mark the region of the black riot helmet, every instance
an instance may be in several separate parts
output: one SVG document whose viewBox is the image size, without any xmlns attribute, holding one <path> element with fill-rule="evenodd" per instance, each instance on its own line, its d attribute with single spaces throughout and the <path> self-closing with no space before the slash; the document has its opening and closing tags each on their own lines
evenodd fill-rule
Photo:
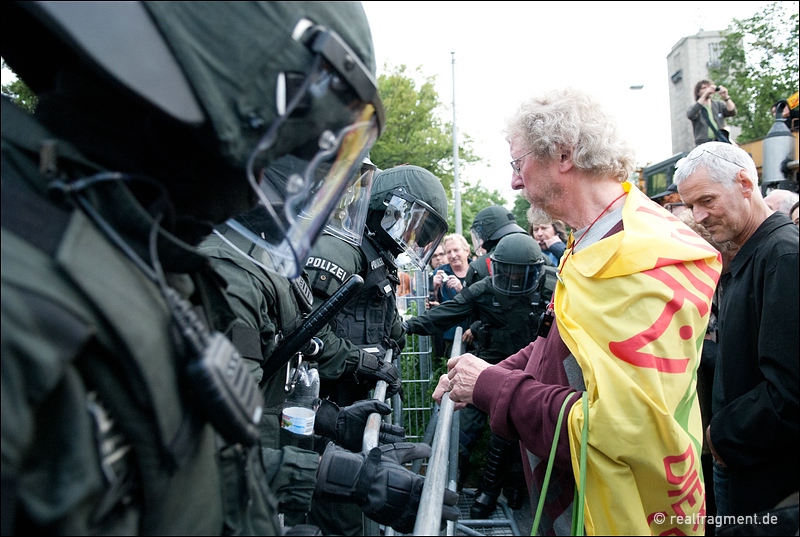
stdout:
<svg viewBox="0 0 800 537">
<path fill-rule="evenodd" d="M 366 15 L 358 2 L 15 2 L 4 7 L 2 55 L 12 69 L 40 96 L 37 114 L 45 125 L 109 170 L 148 176 L 164 184 L 178 215 L 215 224 L 261 204 L 269 217 L 273 241 L 260 241 L 271 260 L 270 269 L 290 277 L 300 273 L 307 253 L 347 188 L 358 178 L 361 163 L 384 126 L 383 108 L 377 90 L 373 45 Z M 277 188 L 263 182 L 263 170 L 287 153 L 306 161 L 305 169 L 291 176 L 292 182 Z"/>
<path fill-rule="evenodd" d="M 541 268 L 545 261 L 544 256 L 537 242 L 528 233 L 512 233 L 501 238 L 494 250 L 490 255 L 492 284 L 495 290 L 506 295 L 520 295 L 529 293 L 535 289 L 539 279 Z"/>
<path fill-rule="evenodd" d="M 500 206 L 491 206 L 480 210 L 475 217 L 472 225 L 470 229 L 472 236 L 472 245 L 475 250 L 482 247 L 487 252 L 491 251 L 500 239 L 506 235 L 512 233 L 527 233 L 524 229 L 517 225 L 513 214 L 507 208 Z"/>
<path fill-rule="evenodd" d="M 444 189 L 436 176 L 421 167 L 410 165 L 404 165 L 377 172 L 375 178 L 370 199 L 367 221 L 367 228 L 381 247 L 395 256 L 405 252 L 420 269 L 424 269 L 437 246 L 446 233 L 448 227 L 445 217 L 447 213 L 447 201 Z"/>
</svg>

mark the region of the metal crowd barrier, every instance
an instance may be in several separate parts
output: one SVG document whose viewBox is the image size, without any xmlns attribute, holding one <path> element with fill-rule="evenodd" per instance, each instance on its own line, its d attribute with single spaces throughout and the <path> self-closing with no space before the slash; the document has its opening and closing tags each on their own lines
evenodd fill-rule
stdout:
<svg viewBox="0 0 800 537">
<path fill-rule="evenodd" d="M 446 487 L 453 491 L 456 491 L 456 479 L 453 462 L 457 461 L 458 439 L 458 420 L 454 418 L 454 403 L 449 397 L 449 391 L 443 398 L 437 415 L 435 432 L 431 447 L 432 451 L 421 496 L 420 505 L 414 529 L 413 535 L 439 535 L 444 493 Z M 463 330 L 460 326 L 456 329 L 451 357 L 459 356 L 461 352 L 461 339 Z M 447 522 L 447 536 L 455 535 L 455 522 Z"/>
<path fill-rule="evenodd" d="M 430 336 L 408 336 L 402 356 L 393 356 L 392 351 L 387 351 L 385 360 L 392 360 L 403 375 L 404 399 L 396 395 L 391 399 L 392 414 L 384 417 L 374 413 L 368 420 L 362 447 L 365 451 L 379 445 L 379 433 L 381 420 L 406 426 L 407 441 L 431 444 L 432 453 L 430 459 L 413 461 L 410 466 L 412 472 L 426 475 L 413 535 L 440 535 L 455 536 L 457 531 L 464 535 L 509 535 L 501 530 L 503 526 L 509 528 L 512 535 L 521 535 L 513 514 L 502 499 L 497 501 L 503 515 L 493 514 L 491 519 L 475 520 L 464 517 L 455 522 L 448 520 L 444 532 L 440 531 L 445 488 L 456 492 L 459 442 L 459 420 L 452 401 L 444 396 L 441 405 L 435 405 L 426 394 L 432 385 L 438 384 L 438 378 L 433 378 L 433 352 Z M 425 271 L 412 271 L 412 293 L 405 297 L 403 314 L 407 308 L 409 317 L 425 309 L 429 273 Z M 365 536 L 392 536 L 397 535 L 391 527 L 384 527 L 364 516 Z M 463 328 L 457 327 L 450 358 L 461 355 Z M 387 387 L 385 382 L 379 380 L 373 393 L 374 398 L 384 401 Z M 461 494 L 475 494 L 465 489 Z M 489 533 L 480 533 L 479 529 Z"/>
</svg>

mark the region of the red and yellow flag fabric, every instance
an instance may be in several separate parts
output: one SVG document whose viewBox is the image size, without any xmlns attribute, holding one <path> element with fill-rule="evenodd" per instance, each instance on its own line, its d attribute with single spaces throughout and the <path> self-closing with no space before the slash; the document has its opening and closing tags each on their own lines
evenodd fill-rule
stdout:
<svg viewBox="0 0 800 537">
<path fill-rule="evenodd" d="M 702 535 L 704 530 L 705 494 L 700 459 L 703 430 L 696 393 L 697 368 L 709 316 L 712 296 L 722 268 L 718 252 L 674 216 L 652 203 L 643 193 L 624 182 L 628 194 L 622 212 L 624 230 L 562 258 L 561 281 L 555 293 L 555 314 L 562 338 L 582 368 L 589 402 L 589 419 L 584 518 L 588 535 Z M 576 484 L 580 482 L 579 465 L 584 412 L 579 402 L 569 412 L 569 437 Z"/>
</svg>

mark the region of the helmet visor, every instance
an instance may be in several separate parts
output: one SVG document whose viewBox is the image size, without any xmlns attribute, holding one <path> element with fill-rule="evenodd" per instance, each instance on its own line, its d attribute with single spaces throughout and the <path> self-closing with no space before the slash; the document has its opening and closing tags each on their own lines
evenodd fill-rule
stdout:
<svg viewBox="0 0 800 537">
<path fill-rule="evenodd" d="M 409 255 L 412 260 L 420 269 L 424 269 L 438 244 L 447 232 L 447 222 L 440 216 L 427 204 L 407 194 L 401 190 L 395 190 L 388 194 L 385 202 L 386 208 L 380 224 L 384 231 Z"/>
<path fill-rule="evenodd" d="M 232 229 L 249 239 L 259 249 L 252 249 L 252 257 L 269 270 L 289 278 L 297 277 L 301 272 L 311 247 L 337 206 L 349 207 L 347 191 L 361 178 L 360 170 L 362 161 L 377 138 L 379 130 L 375 108 L 370 104 L 363 104 L 353 123 L 345 127 L 337 134 L 326 131 L 320 137 L 318 151 L 309 162 L 294 155 L 284 155 L 258 174 L 259 180 L 255 180 L 255 173 L 248 173 L 251 184 L 259 199 L 258 207 L 227 222 Z M 347 219 L 341 220 L 343 234 L 346 230 L 354 241 L 359 240 L 364 226 Z M 359 203 L 368 203 L 368 193 L 362 194 L 360 185 L 353 193 L 351 202 L 355 202 L 353 217 L 357 215 Z M 362 185 L 371 186 L 371 174 Z M 367 202 L 359 201 L 362 195 L 367 195 Z"/>
<path fill-rule="evenodd" d="M 493 259 L 491 261 L 492 277 L 492 285 L 498 292 L 507 295 L 521 295 L 529 293 L 534 290 L 538 282 L 540 273 L 540 265 L 523 265 L 499 262 Z"/>
<path fill-rule="evenodd" d="M 373 164 L 365 163 L 361 166 L 361 175 L 352 185 L 348 187 L 336 208 L 335 208 L 325 229 L 328 232 L 356 246 L 361 244 L 369 207 L 370 195 L 374 177 L 377 167 Z"/>
<path fill-rule="evenodd" d="M 473 250 L 477 251 L 480 247 L 481 248 L 485 240 L 483 233 L 482 225 L 478 223 L 472 226 L 470 230 L 472 238 L 472 242 Z"/>
<path fill-rule="evenodd" d="M 276 88 L 276 105 L 279 117 L 271 124 L 251 154 L 247 166 L 248 179 L 259 200 L 258 207 L 243 217 L 228 220 L 230 227 L 250 240 L 258 248 L 251 248 L 251 256 L 269 270 L 289 278 L 299 277 L 312 246 L 349 189 L 361 176 L 361 165 L 380 133 L 385 121 L 383 106 L 377 92 L 377 85 L 368 68 L 336 33 L 303 19 L 299 22 L 293 34 L 297 40 L 303 42 L 316 57 L 306 77 L 288 72 L 280 74 Z M 359 240 L 364 227 L 348 219 L 339 218 L 349 234 L 352 240 Z M 280 159 L 295 160 L 286 170 L 287 162 Z M 247 222 L 258 223 L 255 228 Z"/>
</svg>

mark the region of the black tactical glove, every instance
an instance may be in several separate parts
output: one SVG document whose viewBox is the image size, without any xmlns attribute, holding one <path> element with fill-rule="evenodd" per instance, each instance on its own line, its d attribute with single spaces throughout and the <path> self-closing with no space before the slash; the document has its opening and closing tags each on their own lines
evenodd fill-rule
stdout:
<svg viewBox="0 0 800 537">
<path fill-rule="evenodd" d="M 368 453 L 352 453 L 332 444 L 328 445 L 320 462 L 315 497 L 322 500 L 356 503 L 369 518 L 381 524 L 390 526 L 400 533 L 412 533 L 415 524 L 424 478 L 407 470 L 402 464 L 416 459 L 430 456 L 431 450 L 429 445 L 404 442 L 374 448 Z M 442 514 L 443 521 L 458 519 L 459 511 L 457 507 L 458 493 L 445 489 Z"/>
<path fill-rule="evenodd" d="M 405 331 L 403 328 L 401 335 L 397 339 L 388 337 L 386 342 L 387 346 L 393 350 L 393 355 L 395 358 L 399 358 L 405 345 Z"/>
<path fill-rule="evenodd" d="M 358 401 L 352 405 L 342 408 L 326 398 L 321 402 L 315 418 L 315 433 L 329 438 L 339 445 L 353 452 L 362 451 L 364 431 L 369 415 L 376 412 L 382 415 L 387 415 L 391 413 L 391 408 L 383 402 L 373 399 Z M 379 443 L 389 444 L 405 441 L 405 431 L 403 427 L 381 421 L 379 436 Z"/>
<path fill-rule="evenodd" d="M 393 364 L 380 359 L 374 355 L 365 351 L 361 351 L 358 365 L 355 371 L 355 375 L 359 381 L 365 381 L 370 383 L 374 386 L 377 381 L 382 380 L 387 383 L 386 397 L 389 398 L 398 393 L 403 397 L 403 390 L 399 373 Z"/>
</svg>

